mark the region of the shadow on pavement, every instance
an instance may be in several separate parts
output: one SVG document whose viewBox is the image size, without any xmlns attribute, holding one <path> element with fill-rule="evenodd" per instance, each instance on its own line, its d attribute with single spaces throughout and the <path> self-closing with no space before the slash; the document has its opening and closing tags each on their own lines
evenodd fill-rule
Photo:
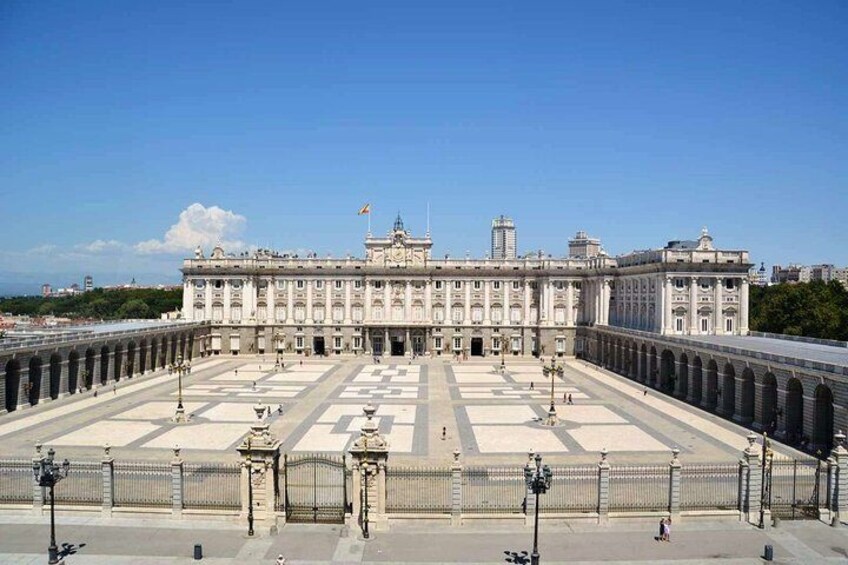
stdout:
<svg viewBox="0 0 848 565">
<path fill-rule="evenodd" d="M 67 543 L 61 543 L 61 549 L 58 554 L 60 558 L 63 558 L 72 555 L 76 554 L 78 550 L 86 546 L 86 543 L 82 543 L 77 546 L 73 544 Z"/>
<path fill-rule="evenodd" d="M 530 562 L 529 556 L 527 551 L 516 552 L 510 551 L 504 551 L 505 556 L 505 562 L 510 563 L 522 565 L 529 564 Z"/>
</svg>

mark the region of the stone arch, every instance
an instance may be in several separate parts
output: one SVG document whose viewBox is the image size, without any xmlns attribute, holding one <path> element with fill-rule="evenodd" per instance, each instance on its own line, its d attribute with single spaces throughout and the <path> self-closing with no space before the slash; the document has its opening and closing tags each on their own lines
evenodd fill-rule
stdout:
<svg viewBox="0 0 848 565">
<path fill-rule="evenodd" d="M 29 386 L 28 401 L 31 406 L 37 405 L 39 401 L 41 391 L 42 379 L 42 369 L 43 363 L 40 356 L 34 356 L 30 358 L 29 367 L 28 380 Z"/>
<path fill-rule="evenodd" d="M 113 361 L 113 379 L 115 382 L 120 381 L 123 373 L 123 362 L 124 364 L 123 346 L 120 342 L 114 346 Z"/>
<path fill-rule="evenodd" d="M 5 407 L 8 412 L 14 412 L 17 408 L 20 391 L 20 362 L 16 359 L 10 359 L 5 366 Z"/>
<path fill-rule="evenodd" d="M 675 392 L 676 396 L 682 398 L 686 398 L 688 394 L 689 380 L 689 365 L 688 356 L 684 353 L 682 353 L 679 358 L 677 377 Z"/>
<path fill-rule="evenodd" d="M 762 391 L 762 422 L 763 428 L 773 435 L 776 432 L 777 428 L 778 407 L 777 382 L 775 375 L 770 372 L 766 372 L 762 381 L 763 386 Z"/>
<path fill-rule="evenodd" d="M 75 350 L 71 350 L 68 356 L 68 375 L 67 392 L 70 394 L 75 394 L 79 386 L 78 379 L 79 381 L 79 353 Z"/>
<path fill-rule="evenodd" d="M 800 381 L 793 377 L 788 380 L 786 389 L 784 413 L 785 417 L 785 428 L 787 441 L 790 443 L 797 443 L 802 439 L 803 433 L 803 387 Z"/>
<path fill-rule="evenodd" d="M 662 390 L 670 393 L 674 389 L 675 373 L 675 357 L 673 352 L 667 349 L 666 349 L 661 352 L 660 363 L 659 388 Z"/>
<path fill-rule="evenodd" d="M 732 364 L 727 363 L 724 368 L 721 388 L 722 394 L 721 393 L 722 400 L 721 404 L 722 412 L 726 417 L 730 418 L 734 415 L 736 399 L 736 385 L 735 370 Z"/>
<path fill-rule="evenodd" d="M 652 386 L 658 386 L 658 367 L 657 352 L 655 347 L 651 346 L 649 353 L 649 359 L 648 384 Z"/>
<path fill-rule="evenodd" d="M 100 354 L 100 375 L 99 373 L 100 384 L 103 385 L 107 384 L 109 376 L 108 374 L 109 364 L 109 347 L 105 345 L 101 347 Z"/>
<path fill-rule="evenodd" d="M 137 371 L 139 375 L 143 375 L 147 367 L 148 358 L 148 345 L 146 339 L 140 339 L 138 346 L 138 366 Z"/>
<path fill-rule="evenodd" d="M 718 369 L 716 361 L 711 359 L 708 363 L 707 368 L 706 390 L 705 407 L 709 410 L 714 410 L 717 408 L 718 400 Z"/>
<path fill-rule="evenodd" d="M 84 370 L 83 374 L 84 380 L 83 386 L 86 390 L 90 390 L 93 386 L 95 375 L 94 375 L 96 364 L 96 353 L 93 348 L 88 348 L 85 353 Z"/>
<path fill-rule="evenodd" d="M 170 344 L 169 361 L 170 364 L 175 364 L 177 359 L 177 355 L 178 341 L 176 335 L 171 335 L 169 343 Z"/>
<path fill-rule="evenodd" d="M 748 366 L 742 371 L 740 391 L 740 405 L 739 416 L 742 422 L 749 423 L 753 421 L 755 405 L 755 380 L 753 371 Z"/>
<path fill-rule="evenodd" d="M 701 357 L 697 356 L 692 360 L 691 381 L 691 398 L 693 403 L 700 404 L 702 400 L 703 384 L 703 370 Z"/>
<path fill-rule="evenodd" d="M 135 374 L 136 356 L 136 351 L 137 349 L 135 341 L 130 341 L 127 346 L 127 368 L 126 375 L 129 379 Z"/>
<path fill-rule="evenodd" d="M 647 348 L 646 344 L 642 343 L 640 348 L 639 369 L 638 373 L 639 375 L 639 382 L 646 382 L 647 378 L 648 371 Z"/>
<path fill-rule="evenodd" d="M 150 346 L 150 370 L 154 372 L 157 368 L 158 355 L 157 346 L 157 340 L 155 337 L 151 339 Z"/>
<path fill-rule="evenodd" d="M 833 446 L 834 411 L 833 404 L 834 399 L 832 391 L 827 385 L 820 384 L 815 388 L 814 401 L 813 428 L 813 436 L 812 441 L 815 448 L 821 450 L 824 455 L 828 454 Z"/>
<path fill-rule="evenodd" d="M 57 353 L 53 353 L 49 359 L 49 397 L 53 400 L 58 399 L 60 394 L 61 378 L 61 373 L 62 357 Z"/>
<path fill-rule="evenodd" d="M 629 350 L 630 356 L 628 376 L 632 379 L 636 379 L 638 375 L 639 354 L 637 345 L 635 341 L 631 341 Z"/>
<path fill-rule="evenodd" d="M 186 359 L 190 360 L 193 358 L 194 354 L 195 336 L 193 332 L 191 332 L 188 337 L 186 355 Z"/>
</svg>

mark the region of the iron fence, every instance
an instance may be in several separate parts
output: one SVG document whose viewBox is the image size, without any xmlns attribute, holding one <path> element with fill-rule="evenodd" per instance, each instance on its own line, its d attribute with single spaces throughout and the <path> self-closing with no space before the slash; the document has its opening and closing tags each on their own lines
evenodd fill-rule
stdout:
<svg viewBox="0 0 848 565">
<path fill-rule="evenodd" d="M 451 498 L 452 477 L 450 468 L 397 468 L 387 468 L 386 477 L 386 511 L 390 513 L 449 513 L 451 509 Z"/>
<path fill-rule="evenodd" d="M 172 474 L 170 464 L 164 463 L 140 462 L 121 462 L 115 461 L 113 470 L 114 492 L 114 507 L 172 507 Z"/>
<path fill-rule="evenodd" d="M 463 512 L 472 513 L 521 513 L 525 510 L 526 498 L 526 486 L 522 467 L 467 467 L 462 470 L 462 499 L 461 508 Z"/>
<path fill-rule="evenodd" d="M 544 496 L 540 498 L 540 513 L 589 512 L 596 512 L 598 508 L 598 491 L 599 475 L 597 466 L 551 466 L 552 476 L 551 487 Z"/>
<path fill-rule="evenodd" d="M 666 465 L 646 466 L 615 466 L 610 468 L 609 503 L 609 510 L 613 512 L 618 511 L 657 511 L 668 510 L 669 506 L 670 474 L 670 467 Z"/>
<path fill-rule="evenodd" d="M 101 506 L 103 499 L 103 476 L 101 463 L 96 461 L 75 461 L 71 464 L 67 477 L 58 482 L 54 488 L 55 504 L 60 505 L 87 506 Z"/>
<path fill-rule="evenodd" d="M 241 509 L 240 484 L 240 477 L 241 471 L 239 463 L 209 463 L 203 464 L 183 463 L 182 485 L 183 507 L 187 509 L 203 509 L 236 510 Z"/>
<path fill-rule="evenodd" d="M 0 461 L 0 503 L 5 504 L 12 504 L 27 503 L 32 504 L 34 488 L 34 477 L 31 459 L 5 459 Z"/>
<path fill-rule="evenodd" d="M 680 501 L 680 510 L 712 509 L 721 510 L 736 510 L 739 506 L 738 502 L 740 478 L 740 469 L 738 464 L 705 464 L 701 465 L 686 465 L 681 468 Z"/>
<path fill-rule="evenodd" d="M 793 459 L 774 458 L 771 463 L 769 471 L 770 489 L 770 500 L 769 505 L 773 515 L 783 519 L 819 519 L 819 502 L 820 494 L 826 493 L 825 479 L 820 475 L 827 475 L 821 472 L 821 462 L 816 459 L 803 460 Z"/>
</svg>

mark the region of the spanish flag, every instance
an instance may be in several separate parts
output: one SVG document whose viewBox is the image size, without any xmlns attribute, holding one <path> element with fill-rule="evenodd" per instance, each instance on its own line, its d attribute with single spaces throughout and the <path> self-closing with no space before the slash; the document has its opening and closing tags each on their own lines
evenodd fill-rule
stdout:
<svg viewBox="0 0 848 565">
<path fill-rule="evenodd" d="M 367 203 L 369 204 L 365 204 L 358 212 L 358 215 L 361 215 L 370 214 L 370 203 Z"/>
</svg>

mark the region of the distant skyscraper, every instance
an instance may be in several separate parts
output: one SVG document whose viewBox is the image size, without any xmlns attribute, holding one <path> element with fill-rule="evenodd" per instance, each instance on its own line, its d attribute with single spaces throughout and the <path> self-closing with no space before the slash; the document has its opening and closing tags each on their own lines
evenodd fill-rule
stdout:
<svg viewBox="0 0 848 565">
<path fill-rule="evenodd" d="M 512 219 L 502 215 L 492 221 L 491 244 L 491 257 L 496 260 L 513 259 L 517 258 L 516 243 L 516 232 L 514 223 Z"/>
<path fill-rule="evenodd" d="M 92 291 L 94 287 L 93 282 L 93 277 L 90 275 L 86 275 L 84 278 L 84 292 L 88 292 Z"/>
<path fill-rule="evenodd" d="M 52 293 L 52 288 L 50 284 L 46 283 L 42 285 L 42 291 L 41 289 L 42 296 L 47 297 Z"/>
</svg>

